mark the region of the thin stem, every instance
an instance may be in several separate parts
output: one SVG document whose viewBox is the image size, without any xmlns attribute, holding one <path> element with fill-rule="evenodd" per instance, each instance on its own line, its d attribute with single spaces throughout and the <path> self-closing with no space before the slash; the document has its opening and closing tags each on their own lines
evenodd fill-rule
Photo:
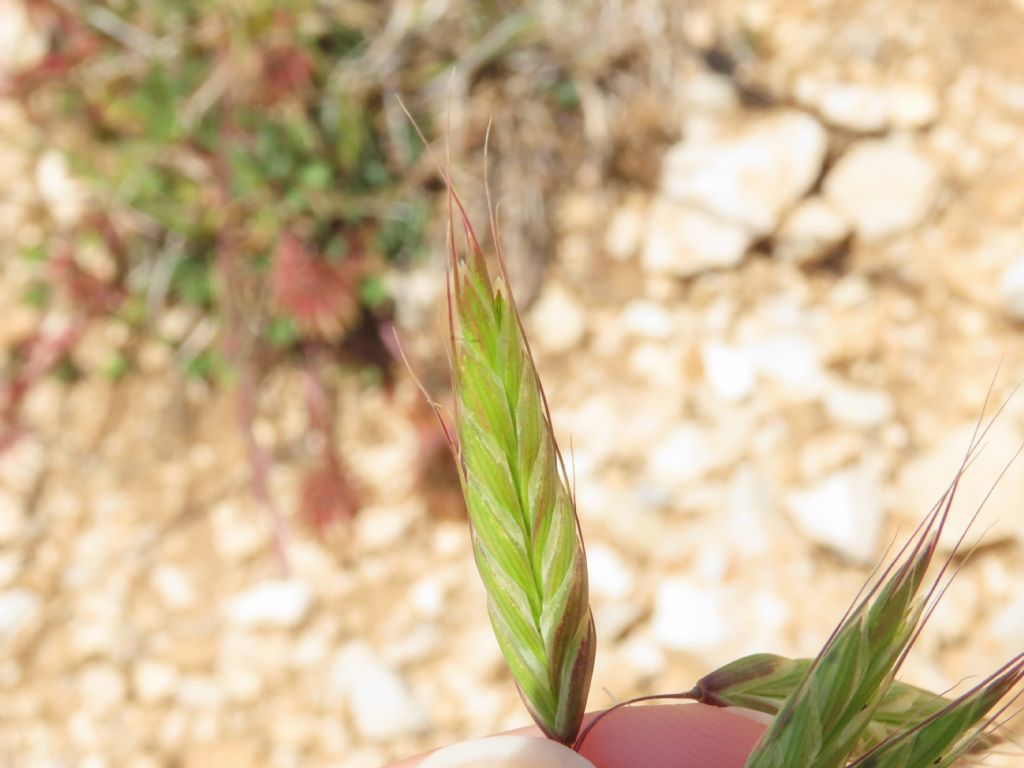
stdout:
<svg viewBox="0 0 1024 768">
<path fill-rule="evenodd" d="M 594 727 L 608 715 L 617 710 L 633 704 L 656 700 L 699 700 L 701 692 L 698 686 L 690 690 L 682 693 L 654 694 L 637 697 L 618 703 L 596 715 L 583 729 L 572 746 L 573 751 L 579 752 L 582 747 L 584 741 Z"/>
</svg>

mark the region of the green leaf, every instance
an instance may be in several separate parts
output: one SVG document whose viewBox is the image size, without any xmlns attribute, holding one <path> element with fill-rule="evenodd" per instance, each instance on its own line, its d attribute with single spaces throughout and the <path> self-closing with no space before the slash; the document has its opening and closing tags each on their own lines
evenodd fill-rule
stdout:
<svg viewBox="0 0 1024 768">
<path fill-rule="evenodd" d="M 331 168 L 328 164 L 321 162 L 314 162 L 302 167 L 300 174 L 300 183 L 304 186 L 311 189 L 326 189 L 330 184 L 333 177 L 333 173 Z"/>
<path fill-rule="evenodd" d="M 25 289 L 23 297 L 26 304 L 36 309 L 43 309 L 48 305 L 51 295 L 51 289 L 48 283 L 41 281 L 32 281 Z"/>
<path fill-rule="evenodd" d="M 77 382 L 82 378 L 82 374 L 69 355 L 64 355 L 57 363 L 50 373 L 59 381 L 66 384 L 71 384 Z"/>
<path fill-rule="evenodd" d="M 216 349 L 204 349 L 186 362 L 185 369 L 185 374 L 187 378 L 199 380 L 214 381 L 221 379 L 227 370 L 225 362 L 222 356 Z"/>
<path fill-rule="evenodd" d="M 378 248 L 391 260 L 413 253 L 419 246 L 426 229 L 427 219 L 427 210 L 421 205 L 403 205 L 393 207 L 388 216 L 382 220 L 377 237 Z"/>
<path fill-rule="evenodd" d="M 574 82 L 568 78 L 564 78 L 555 82 L 551 87 L 550 91 L 559 107 L 569 110 L 577 108 L 580 102 L 579 95 Z"/>
<path fill-rule="evenodd" d="M 103 371 L 104 375 L 109 379 L 116 382 L 124 378 L 131 369 L 131 363 L 127 356 L 120 352 L 116 352 L 106 364 Z"/>
<path fill-rule="evenodd" d="M 292 318 L 287 316 L 273 316 L 268 322 L 266 326 L 265 335 L 268 341 L 275 347 L 286 348 L 294 346 L 300 339 L 301 335 Z"/>
<path fill-rule="evenodd" d="M 196 306 L 207 308 L 212 307 L 214 300 L 214 290 L 212 276 L 212 264 L 201 257 L 195 256 L 181 260 L 176 266 L 172 278 L 172 285 L 176 296 L 186 303 Z"/>
<path fill-rule="evenodd" d="M 21 256 L 26 262 L 33 263 L 43 263 L 48 259 L 49 251 L 42 243 L 24 247 L 21 251 Z"/>
<path fill-rule="evenodd" d="M 350 174 L 355 172 L 372 141 L 372 128 L 367 114 L 362 105 L 353 99 L 340 98 L 338 104 L 332 106 L 336 107 L 335 118 L 336 124 L 331 126 L 334 137 L 335 155 L 342 171 Z"/>
<path fill-rule="evenodd" d="M 371 275 L 366 277 L 361 281 L 359 290 L 360 294 L 360 298 L 363 305 L 372 310 L 380 307 L 386 303 L 390 298 L 390 293 L 383 279 L 378 275 Z"/>
</svg>

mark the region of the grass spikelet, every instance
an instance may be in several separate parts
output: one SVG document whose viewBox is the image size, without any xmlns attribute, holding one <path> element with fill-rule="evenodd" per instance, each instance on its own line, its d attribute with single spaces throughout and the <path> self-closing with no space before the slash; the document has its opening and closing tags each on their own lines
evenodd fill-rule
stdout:
<svg viewBox="0 0 1024 768">
<path fill-rule="evenodd" d="M 745 763 L 747 768 L 839 768 L 868 765 L 880 768 L 917 768 L 925 766 L 952 766 L 964 753 L 985 751 L 999 741 L 990 727 L 1005 707 L 984 724 L 978 725 L 1024 677 L 1024 654 L 1013 659 L 973 689 L 952 701 L 926 692 L 896 683 L 894 677 L 952 579 L 943 580 L 980 507 L 923 596 L 919 594 L 949 513 L 960 480 L 993 421 L 982 431 L 978 428 L 952 483 L 909 541 L 864 596 L 854 603 L 805 674 Z M 792 667 L 761 662 L 769 675 L 793 673 Z M 718 678 L 731 686 L 742 676 L 734 669 Z M 884 731 L 888 733 L 879 744 L 875 738 Z M 863 746 L 875 742 L 865 754 Z"/>
<path fill-rule="evenodd" d="M 915 727 L 889 738 L 851 764 L 850 768 L 915 768 L 919 766 L 934 766 L 941 768 L 954 765 L 959 758 L 986 740 L 984 729 L 977 730 L 976 725 L 1009 694 L 1024 676 L 1024 655 L 1018 655 L 984 681 L 924 720 Z"/>
<path fill-rule="evenodd" d="M 958 484 L 954 482 L 909 543 L 863 599 L 852 608 L 813 663 L 793 695 L 784 704 L 776 718 L 746 762 L 747 768 L 836 768 L 844 765 L 875 715 L 918 631 L 928 600 L 919 595 Z"/>
<path fill-rule="evenodd" d="M 813 664 L 813 659 L 794 659 L 766 653 L 744 657 L 729 663 L 700 679 L 691 694 L 694 700 L 711 705 L 745 707 L 776 716 L 787 700 L 798 688 Z M 854 747 L 854 752 L 861 755 L 893 735 L 913 727 L 952 702 L 948 698 L 927 690 L 895 680 L 885 692 L 871 719 Z"/>
<path fill-rule="evenodd" d="M 487 592 L 490 619 L 499 644 L 529 712 L 546 735 L 563 743 L 572 744 L 582 720 L 593 667 L 596 639 L 589 603 L 585 553 L 567 475 L 557 446 L 542 390 L 498 249 L 498 274 L 492 278 L 481 248 L 459 200 L 450 185 L 449 304 L 450 348 L 456 404 L 455 415 L 456 457 L 471 523 L 475 559 Z M 455 232 L 456 212 L 465 245 L 460 252 Z"/>
</svg>

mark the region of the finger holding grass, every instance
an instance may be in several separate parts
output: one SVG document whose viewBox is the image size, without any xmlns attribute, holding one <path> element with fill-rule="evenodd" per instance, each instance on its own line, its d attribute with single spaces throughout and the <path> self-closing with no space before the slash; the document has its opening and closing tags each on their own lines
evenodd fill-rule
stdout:
<svg viewBox="0 0 1024 768">
<path fill-rule="evenodd" d="M 464 742 L 396 764 L 392 768 L 529 768 L 685 768 L 742 768 L 747 756 L 765 728 L 763 723 L 737 710 L 720 708 L 699 704 L 676 704 L 617 709 L 602 720 L 602 727 L 578 750 L 573 750 L 543 737 L 536 727 L 521 729 L 500 736 Z M 585 718 L 585 723 L 604 713 L 590 713 Z M 518 739 L 518 743 L 510 741 L 509 736 Z"/>
</svg>

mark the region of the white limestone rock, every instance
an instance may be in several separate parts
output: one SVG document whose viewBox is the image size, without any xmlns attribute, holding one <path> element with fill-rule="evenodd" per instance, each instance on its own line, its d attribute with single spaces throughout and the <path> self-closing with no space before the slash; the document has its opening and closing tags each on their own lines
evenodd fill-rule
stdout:
<svg viewBox="0 0 1024 768">
<path fill-rule="evenodd" d="M 881 131 L 887 126 L 889 113 L 887 96 L 883 89 L 866 84 L 858 83 L 838 83 L 825 88 L 817 104 L 818 111 L 826 123 L 854 132 L 869 133 Z"/>
<path fill-rule="evenodd" d="M 635 588 L 635 577 L 631 570 L 611 547 L 598 543 L 587 547 L 588 578 L 590 590 L 594 595 L 614 600 L 619 600 L 629 597 Z"/>
<path fill-rule="evenodd" d="M 665 196 L 741 226 L 756 236 L 768 235 L 777 227 L 782 213 L 808 191 L 821 173 L 827 147 L 827 136 L 821 125 L 809 115 L 796 111 L 786 111 L 755 120 L 732 136 L 700 138 L 685 141 L 670 149 L 664 161 L 661 188 Z"/>
<path fill-rule="evenodd" d="M 415 583 L 408 592 L 408 602 L 419 617 L 427 619 L 438 619 L 444 612 L 448 598 L 447 591 L 447 585 L 440 579 L 433 576 L 426 576 Z"/>
<path fill-rule="evenodd" d="M 991 634 L 1000 640 L 1005 647 L 1015 652 L 1024 642 L 1024 592 L 1014 596 L 994 614 L 989 625 Z"/>
<path fill-rule="evenodd" d="M 0 590 L 10 586 L 17 578 L 21 571 L 23 563 L 23 553 L 16 551 L 14 552 L 0 552 Z"/>
<path fill-rule="evenodd" d="M 1000 281 L 999 288 L 1004 311 L 1010 317 L 1016 321 L 1024 322 L 1024 256 L 1010 265 L 1003 273 Z"/>
<path fill-rule="evenodd" d="M 940 176 L 933 162 L 907 142 L 899 139 L 884 139 L 858 142 L 838 161 L 825 180 L 824 195 L 853 225 L 857 235 L 866 241 L 879 241 L 912 229 L 922 223 L 932 210 L 940 189 Z"/>
<path fill-rule="evenodd" d="M 35 593 L 25 589 L 17 588 L 0 593 L 0 643 L 6 642 L 14 638 L 37 618 L 41 610 L 41 600 Z"/>
<path fill-rule="evenodd" d="M 939 101 L 933 90 L 921 83 L 905 82 L 878 84 L 859 82 L 827 82 L 813 76 L 804 76 L 797 81 L 794 95 L 800 104 L 814 111 L 829 125 L 849 132 L 862 134 L 879 133 L 891 128 L 911 130 L 925 128 L 936 121 L 939 111 Z"/>
<path fill-rule="evenodd" d="M 690 204 L 676 202 L 663 198 L 656 198 L 649 208 L 646 239 L 642 256 L 642 266 L 648 273 L 685 278 L 694 276 L 711 270 L 735 267 L 741 263 L 748 248 L 754 240 L 753 234 L 744 226 L 699 209 Z"/>
<path fill-rule="evenodd" d="M 849 561 L 865 565 L 871 565 L 877 556 L 877 547 L 885 516 L 882 495 L 876 473 L 863 465 L 835 472 L 812 486 L 790 495 L 786 500 L 786 506 L 797 527 L 808 539 L 831 549 Z"/>
<path fill-rule="evenodd" d="M 609 220 L 605 236 L 605 248 L 609 256 L 617 261 L 626 261 L 634 257 L 639 250 L 643 240 L 646 217 L 646 203 L 639 200 L 629 200 L 615 210 Z"/>
<path fill-rule="evenodd" d="M 152 704 L 167 701 L 173 697 L 180 677 L 177 669 L 171 665 L 160 661 L 152 660 L 141 660 L 134 665 L 132 671 L 132 688 L 135 696 L 141 703 Z"/>
<path fill-rule="evenodd" d="M 713 591 L 702 587 L 685 578 L 674 577 L 662 581 L 657 590 L 652 625 L 652 635 L 660 646 L 669 650 L 700 652 L 710 651 L 718 647 L 728 636 L 727 621 L 718 598 Z"/>
<path fill-rule="evenodd" d="M 33 23 L 30 5 L 16 0 L 0 0 L 0 80 L 32 66 L 43 58 L 49 49 L 45 25 Z"/>
<path fill-rule="evenodd" d="M 106 715 L 116 709 L 125 701 L 127 694 L 127 684 L 121 671 L 111 663 L 96 663 L 88 666 L 79 673 L 77 680 L 77 688 L 84 708 L 91 713 L 98 716 Z"/>
<path fill-rule="evenodd" d="M 939 100 L 935 92 L 925 85 L 916 83 L 895 83 L 888 88 L 889 120 L 892 127 L 903 129 L 918 129 L 930 126 L 938 119 L 940 108 Z"/>
<path fill-rule="evenodd" d="M 229 562 L 240 563 L 253 557 L 270 546 L 271 533 L 265 519 L 233 499 L 225 499 L 214 506 L 210 516 L 213 533 L 214 545 L 219 555 Z"/>
<path fill-rule="evenodd" d="M 430 720 L 424 707 L 415 699 L 401 675 L 379 658 L 369 645 L 360 641 L 353 641 L 341 648 L 332 663 L 329 682 L 329 695 L 341 699 L 347 705 L 354 725 L 362 737 L 369 741 L 383 742 L 423 732 L 430 726 Z"/>
<path fill-rule="evenodd" d="M 797 400 L 812 399 L 820 395 L 828 382 L 821 360 L 821 353 L 813 339 L 802 333 L 782 333 L 760 339 L 745 346 L 746 353 L 754 363 L 760 376 L 775 383 L 788 399 Z"/>
<path fill-rule="evenodd" d="M 630 332 L 642 338 L 661 341 L 671 339 L 676 329 L 676 325 L 671 314 L 665 307 L 658 303 L 650 301 L 637 300 L 629 303 L 624 309 L 621 317 L 623 326 Z"/>
<path fill-rule="evenodd" d="M 297 581 L 268 581 L 253 586 L 233 598 L 228 606 L 228 618 L 231 623 L 239 627 L 260 628 L 293 628 L 299 626 L 307 617 L 314 603 L 314 593 L 308 585 Z"/>
<path fill-rule="evenodd" d="M 892 397 L 885 391 L 865 388 L 837 381 L 830 384 L 824 394 L 825 410 L 833 422 L 843 425 L 867 429 L 881 426 L 889 422 L 894 412 Z"/>
<path fill-rule="evenodd" d="M 653 481 L 666 488 L 676 488 L 680 485 L 699 479 L 721 464 L 720 450 L 707 430 L 694 423 L 688 423 L 673 429 L 651 447 L 647 463 L 647 474 Z"/>
<path fill-rule="evenodd" d="M 701 357 L 705 380 L 718 397 L 727 402 L 739 402 L 750 396 L 756 387 L 758 376 L 756 363 L 743 349 L 718 342 L 708 342 L 701 347 Z"/>
<path fill-rule="evenodd" d="M 849 223 L 826 199 L 815 196 L 801 201 L 786 217 L 775 237 L 773 251 L 778 258 L 807 266 L 816 264 L 828 259 L 849 236 L 852 230 Z"/>
<path fill-rule="evenodd" d="M 3 488 L 0 488 L 0 546 L 12 544 L 20 538 L 26 526 L 23 505 L 17 495 Z"/>
<path fill-rule="evenodd" d="M 185 609 L 194 605 L 197 599 L 197 593 L 192 581 L 184 570 L 172 565 L 158 565 L 150 575 L 150 584 L 166 608 L 173 610 Z"/>
<path fill-rule="evenodd" d="M 86 203 L 86 194 L 80 182 L 71 175 L 67 157 L 59 151 L 52 149 L 42 155 L 36 167 L 36 186 L 43 201 L 56 222 L 62 225 L 71 225 L 77 222 L 84 212 Z"/>
</svg>

